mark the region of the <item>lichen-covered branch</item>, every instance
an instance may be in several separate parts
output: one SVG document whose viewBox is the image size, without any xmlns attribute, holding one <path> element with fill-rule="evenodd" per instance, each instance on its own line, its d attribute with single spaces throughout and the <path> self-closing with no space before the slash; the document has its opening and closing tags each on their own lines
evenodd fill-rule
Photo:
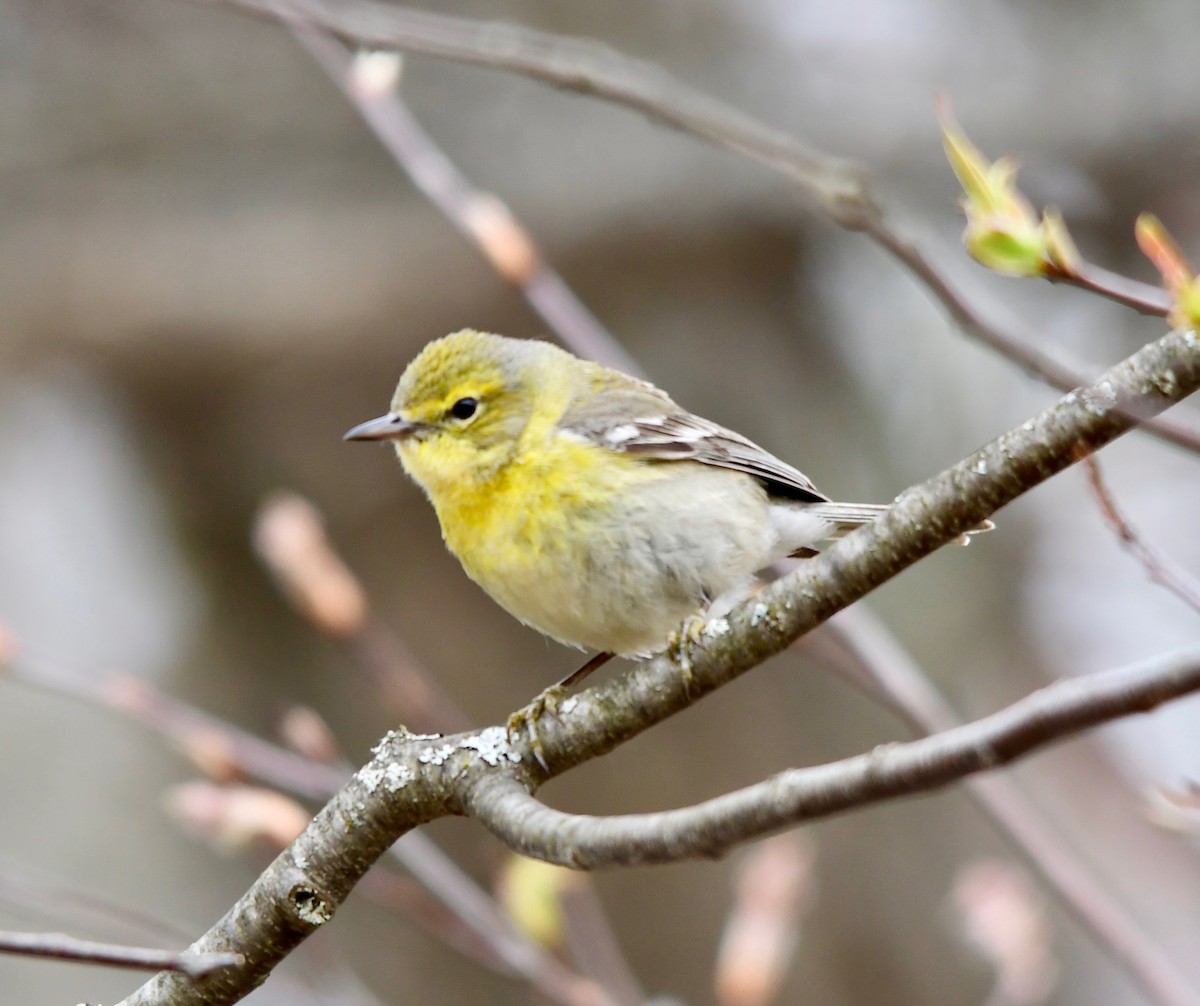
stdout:
<svg viewBox="0 0 1200 1006">
<path fill-rule="evenodd" d="M 1131 713 L 1148 711 L 1169 700 L 1200 690 L 1200 646 L 1132 666 L 1057 682 L 988 717 L 912 742 L 883 745 L 873 751 L 833 763 L 783 772 L 765 781 L 681 810 L 610 817 L 567 814 L 542 804 L 511 776 L 489 775 L 481 779 L 468 800 L 467 809 L 510 846 L 528 855 L 579 869 L 664 863 L 682 859 L 720 856 L 737 845 L 788 826 L 900 796 L 929 791 L 977 772 L 995 769 L 1069 735 Z"/>
</svg>

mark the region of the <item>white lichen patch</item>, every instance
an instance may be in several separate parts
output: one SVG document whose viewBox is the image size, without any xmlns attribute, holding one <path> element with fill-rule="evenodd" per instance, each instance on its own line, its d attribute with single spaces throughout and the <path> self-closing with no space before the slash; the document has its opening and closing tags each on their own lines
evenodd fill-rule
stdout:
<svg viewBox="0 0 1200 1006">
<path fill-rule="evenodd" d="M 731 628 L 728 619 L 722 617 L 709 620 L 705 623 L 701 631 L 702 637 L 710 640 L 717 639 L 729 633 Z"/>
<path fill-rule="evenodd" d="M 516 762 L 520 761 L 520 754 L 509 749 L 507 729 L 494 725 L 476 734 L 470 735 L 461 740 L 459 744 L 460 749 L 475 751 L 486 764 L 496 767 L 505 761 Z"/>
<path fill-rule="evenodd" d="M 359 774 L 361 779 L 371 792 L 377 792 L 381 786 L 389 792 L 394 793 L 405 787 L 413 778 L 413 773 L 411 769 L 395 762 L 389 762 L 381 766 L 372 764 L 364 767 Z"/>
<path fill-rule="evenodd" d="M 418 753 L 418 761 L 422 763 L 437 766 L 443 765 L 456 751 L 456 746 L 451 744 L 445 744 L 438 746 L 425 748 Z"/>
<path fill-rule="evenodd" d="M 565 716 L 570 714 L 578 705 L 579 699 L 575 696 L 570 696 L 562 701 L 559 705 L 557 711 L 560 716 Z"/>
<path fill-rule="evenodd" d="M 750 620 L 751 627 L 757 626 L 770 618 L 771 614 L 769 606 L 762 602 L 756 602 L 751 609 Z"/>
<path fill-rule="evenodd" d="M 1097 416 L 1104 415 L 1115 403 L 1117 399 L 1116 391 L 1110 381 L 1105 380 L 1098 383 L 1091 394 L 1087 395 L 1084 401 L 1084 407 L 1090 413 Z"/>
<path fill-rule="evenodd" d="M 988 465 L 986 459 L 979 459 L 973 467 L 973 471 L 977 474 L 983 475 L 987 473 L 988 469 Z"/>
</svg>

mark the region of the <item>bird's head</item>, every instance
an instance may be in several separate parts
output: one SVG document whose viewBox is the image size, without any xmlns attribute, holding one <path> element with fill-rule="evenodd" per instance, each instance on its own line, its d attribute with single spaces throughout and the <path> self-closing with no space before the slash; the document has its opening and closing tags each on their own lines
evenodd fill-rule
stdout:
<svg viewBox="0 0 1200 1006">
<path fill-rule="evenodd" d="M 347 440 L 392 440 L 405 470 L 428 491 L 435 492 L 445 486 L 465 487 L 489 479 L 514 455 L 535 416 L 561 402 L 561 396 L 554 393 L 564 371 L 575 358 L 547 343 L 516 339 L 464 329 L 428 344 L 403 372 L 387 414 L 354 427 L 344 435 Z"/>
</svg>

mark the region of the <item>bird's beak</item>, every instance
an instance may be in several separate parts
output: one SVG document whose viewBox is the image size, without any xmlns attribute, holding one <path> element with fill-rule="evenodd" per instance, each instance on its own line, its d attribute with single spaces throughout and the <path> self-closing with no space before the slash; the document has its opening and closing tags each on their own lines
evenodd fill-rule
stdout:
<svg viewBox="0 0 1200 1006">
<path fill-rule="evenodd" d="M 415 433 L 423 424 L 406 420 L 398 415 L 390 413 L 383 416 L 367 421 L 352 428 L 344 435 L 343 440 L 373 441 L 403 440 Z"/>
</svg>

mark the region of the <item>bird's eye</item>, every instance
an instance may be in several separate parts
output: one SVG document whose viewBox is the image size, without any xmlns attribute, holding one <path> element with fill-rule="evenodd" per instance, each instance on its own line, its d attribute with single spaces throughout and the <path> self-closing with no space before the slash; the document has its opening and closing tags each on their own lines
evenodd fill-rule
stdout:
<svg viewBox="0 0 1200 1006">
<path fill-rule="evenodd" d="M 450 415 L 459 420 L 465 420 L 469 419 L 476 413 L 479 403 L 475 398 L 468 397 L 464 397 L 455 402 L 450 410 Z"/>
</svg>

